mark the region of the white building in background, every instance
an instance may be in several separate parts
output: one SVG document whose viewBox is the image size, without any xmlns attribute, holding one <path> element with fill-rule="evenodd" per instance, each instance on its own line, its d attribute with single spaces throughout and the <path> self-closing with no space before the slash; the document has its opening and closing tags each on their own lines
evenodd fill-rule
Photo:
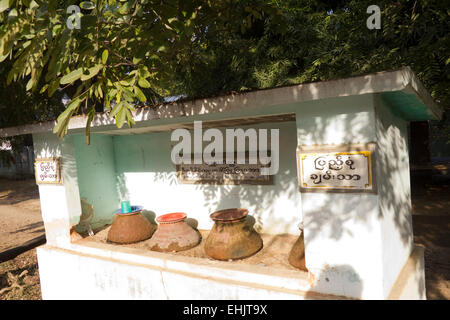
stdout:
<svg viewBox="0 0 450 320">
<path fill-rule="evenodd" d="M 7 140 L 0 144 L 0 152 L 2 153 L 0 156 L 0 178 L 19 178 L 30 177 L 34 175 L 34 152 L 32 146 L 26 146 L 19 152 L 13 152 L 12 147 L 10 141 Z"/>
</svg>

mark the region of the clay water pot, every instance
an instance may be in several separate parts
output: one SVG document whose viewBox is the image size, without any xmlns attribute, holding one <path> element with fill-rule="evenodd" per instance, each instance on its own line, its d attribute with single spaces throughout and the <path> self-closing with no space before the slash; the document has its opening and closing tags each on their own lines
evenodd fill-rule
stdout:
<svg viewBox="0 0 450 320">
<path fill-rule="evenodd" d="M 206 240 L 204 247 L 205 253 L 213 259 L 222 260 L 230 260 L 246 258 L 258 252 L 263 247 L 263 242 L 260 236 L 246 220 L 248 214 L 248 210 L 240 208 L 234 208 L 217 211 L 210 215 L 211 218 L 215 223 Z"/>
<path fill-rule="evenodd" d="M 120 209 L 116 211 L 116 215 L 112 225 L 108 233 L 107 240 L 111 242 L 122 244 L 126 244 L 133 243 L 145 240 L 150 238 L 155 230 L 157 228 L 149 222 L 148 219 L 143 216 L 141 212 L 143 207 L 139 206 L 133 206 L 131 212 L 127 213 L 121 213 Z"/>
<path fill-rule="evenodd" d="M 187 215 L 184 213 L 179 212 L 162 215 L 156 218 L 156 222 L 159 224 L 158 228 L 153 236 L 148 242 L 150 250 L 161 252 L 174 252 L 186 250 L 195 247 L 200 243 L 201 239 L 200 233 L 185 222 Z"/>
<path fill-rule="evenodd" d="M 294 267 L 304 271 L 308 271 L 306 267 L 305 260 L 305 251 L 304 238 L 303 227 L 299 226 L 301 233 L 291 249 L 288 258 L 288 262 Z"/>
</svg>

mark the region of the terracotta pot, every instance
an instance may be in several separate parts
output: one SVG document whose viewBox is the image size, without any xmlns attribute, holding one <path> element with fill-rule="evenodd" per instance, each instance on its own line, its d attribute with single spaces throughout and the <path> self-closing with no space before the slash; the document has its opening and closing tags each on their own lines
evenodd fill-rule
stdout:
<svg viewBox="0 0 450 320">
<path fill-rule="evenodd" d="M 111 242 L 123 244 L 133 243 L 145 240 L 150 238 L 155 230 L 157 228 L 149 222 L 148 219 L 143 216 L 141 212 L 143 207 L 136 207 L 135 205 L 130 213 L 120 213 L 120 210 L 116 211 L 116 215 L 113 223 L 108 233 L 107 240 Z"/>
<path fill-rule="evenodd" d="M 184 213 L 177 212 L 179 213 L 172 213 L 163 215 L 156 218 L 156 220 L 159 224 L 158 228 L 153 236 L 149 241 L 149 246 L 150 250 L 161 252 L 174 252 L 186 250 L 195 247 L 200 243 L 201 239 L 200 233 L 185 222 L 187 215 Z"/>
<path fill-rule="evenodd" d="M 230 260 L 246 258 L 256 253 L 262 248 L 263 244 L 261 237 L 246 220 L 248 214 L 248 210 L 239 208 L 218 211 L 210 215 L 211 219 L 215 221 L 214 225 L 205 242 L 204 249 L 206 254 L 212 258 L 219 260 Z"/>
<path fill-rule="evenodd" d="M 304 240 L 303 229 L 304 228 L 300 227 L 301 234 L 300 235 L 292 247 L 288 257 L 288 262 L 293 266 L 304 271 L 308 271 L 306 267 L 305 260 L 305 249 Z"/>
</svg>

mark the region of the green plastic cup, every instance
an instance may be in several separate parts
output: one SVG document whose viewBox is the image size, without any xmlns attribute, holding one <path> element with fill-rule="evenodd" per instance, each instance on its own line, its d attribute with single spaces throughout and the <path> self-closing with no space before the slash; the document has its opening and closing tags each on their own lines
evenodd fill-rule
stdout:
<svg viewBox="0 0 450 320">
<path fill-rule="evenodd" d="M 121 213 L 129 213 L 133 210 L 131 210 L 131 206 L 130 201 L 122 201 L 121 204 Z"/>
</svg>

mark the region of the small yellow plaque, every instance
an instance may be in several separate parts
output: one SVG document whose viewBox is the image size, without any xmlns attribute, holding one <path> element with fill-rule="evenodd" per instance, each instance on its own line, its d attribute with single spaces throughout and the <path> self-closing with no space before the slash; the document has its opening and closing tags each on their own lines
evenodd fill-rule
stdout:
<svg viewBox="0 0 450 320">
<path fill-rule="evenodd" d="M 299 147 L 297 153 L 300 192 L 364 192 L 375 193 L 376 189 L 374 186 L 374 144 L 359 145 L 325 146 L 313 147 Z"/>
<path fill-rule="evenodd" d="M 37 184 L 62 184 L 61 177 L 61 173 L 60 158 L 37 158 L 35 161 L 35 176 Z"/>
</svg>

